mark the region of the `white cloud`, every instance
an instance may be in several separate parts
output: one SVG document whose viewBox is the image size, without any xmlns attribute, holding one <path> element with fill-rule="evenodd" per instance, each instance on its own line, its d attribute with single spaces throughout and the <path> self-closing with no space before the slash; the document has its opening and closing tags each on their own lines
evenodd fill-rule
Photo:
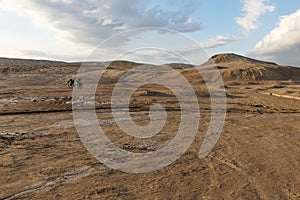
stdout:
<svg viewBox="0 0 300 200">
<path fill-rule="evenodd" d="M 160 49 L 144 49 L 134 52 L 130 52 L 121 56 L 121 57 L 117 59 L 125 60 L 129 60 L 142 63 L 157 64 L 176 63 L 185 63 L 187 62 L 184 58 L 179 55 Z"/>
<path fill-rule="evenodd" d="M 19 50 L 19 51 L 26 56 L 34 57 L 39 58 L 43 58 L 47 57 L 47 54 L 44 52 L 36 50 L 22 49 Z"/>
<path fill-rule="evenodd" d="M 260 41 L 256 44 L 254 50 L 250 53 L 258 57 L 272 59 L 280 63 L 300 66 L 300 9 L 295 12 L 289 15 L 283 16 L 280 17 L 277 26 L 268 34 Z"/>
<path fill-rule="evenodd" d="M 215 48 L 216 47 L 223 46 L 236 41 L 240 39 L 239 38 L 235 36 L 224 36 L 220 35 L 215 38 L 209 39 L 207 43 L 202 46 L 205 49 Z"/>
<path fill-rule="evenodd" d="M 235 19 L 236 23 L 240 25 L 242 27 L 247 31 L 249 31 L 257 28 L 258 26 L 258 18 L 262 15 L 268 12 L 271 12 L 275 10 L 275 6 L 265 4 L 265 1 L 267 0 L 243 0 L 244 4 L 244 6 L 242 10 L 244 12 L 242 17 L 237 18 Z"/>
<path fill-rule="evenodd" d="M 59 37 L 71 42 L 85 44 L 93 46 L 114 34 L 124 30 L 143 27 L 161 27 L 174 29 L 181 32 L 193 32 L 201 29 L 201 23 L 199 19 L 195 19 L 191 17 L 194 11 L 191 5 L 195 3 L 195 0 L 190 0 L 182 5 L 178 5 L 176 10 L 166 10 L 157 5 L 151 5 L 150 1 L 130 0 L 89 0 L 85 1 L 77 0 L 47 0 L 43 1 L 35 0 L 0 0 L 0 9 L 5 10 L 13 11 L 23 15 L 31 16 L 36 25 L 45 27 L 57 33 Z M 126 43 L 126 39 L 122 42 Z M 122 41 L 119 41 L 120 46 Z"/>
</svg>

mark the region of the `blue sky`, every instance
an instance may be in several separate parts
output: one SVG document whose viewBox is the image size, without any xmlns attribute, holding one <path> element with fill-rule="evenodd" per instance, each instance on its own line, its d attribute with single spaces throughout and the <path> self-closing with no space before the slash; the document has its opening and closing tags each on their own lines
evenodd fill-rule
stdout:
<svg viewBox="0 0 300 200">
<path fill-rule="evenodd" d="M 147 44 L 151 46 L 150 37 L 154 42 L 163 43 L 178 52 L 182 51 L 192 54 L 196 47 L 191 43 L 185 43 L 168 32 L 159 31 L 148 38 L 140 33 L 136 33 L 135 37 L 128 35 L 106 44 L 105 51 L 101 51 L 101 58 L 88 57 L 98 44 L 116 34 L 137 28 L 149 27 L 168 28 L 184 34 L 198 43 L 209 56 L 219 53 L 228 53 L 232 52 L 260 59 L 274 61 L 281 64 L 300 66 L 300 5 L 299 0 L 190 0 L 183 1 L 175 0 L 160 1 L 156 0 L 149 1 L 141 0 L 13 0 L 0 0 L 0 23 L 1 27 L 0 38 L 0 57 L 13 57 L 75 61 L 82 60 L 88 58 L 99 60 L 109 60 L 130 46 L 136 47 L 145 41 L 149 40 Z M 152 49 L 150 54 L 146 50 L 135 54 L 131 53 L 121 58 L 145 62 L 176 62 L 181 61 L 173 56 L 161 56 Z M 171 37 L 166 37 L 167 33 Z"/>
</svg>

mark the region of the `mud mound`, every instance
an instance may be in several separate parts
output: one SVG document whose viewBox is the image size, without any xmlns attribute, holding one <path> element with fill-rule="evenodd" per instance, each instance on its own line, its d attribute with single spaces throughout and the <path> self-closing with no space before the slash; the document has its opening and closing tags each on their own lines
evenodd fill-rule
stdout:
<svg viewBox="0 0 300 200">
<path fill-rule="evenodd" d="M 237 62 L 241 63 L 256 64 L 264 64 L 273 65 L 277 65 L 276 63 L 263 61 L 258 60 L 254 59 L 239 55 L 231 53 L 229 54 L 218 54 L 211 57 L 210 60 L 212 60 L 216 63 L 228 63 Z"/>
<path fill-rule="evenodd" d="M 224 81 L 251 81 L 274 80 L 295 80 L 295 81 L 300 79 L 300 68 L 285 66 L 277 65 L 276 63 L 268 62 L 257 60 L 234 54 L 217 54 L 219 55 L 212 56 L 209 61 L 213 61 L 217 66 L 221 73 Z"/>
</svg>

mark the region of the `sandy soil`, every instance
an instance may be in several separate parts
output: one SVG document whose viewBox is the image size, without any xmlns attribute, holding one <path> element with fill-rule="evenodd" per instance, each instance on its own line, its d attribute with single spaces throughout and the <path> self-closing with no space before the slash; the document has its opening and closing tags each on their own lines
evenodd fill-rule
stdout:
<svg viewBox="0 0 300 200">
<path fill-rule="evenodd" d="M 93 157 L 84 147 L 74 127 L 72 111 L 72 88 L 66 87 L 65 80 L 75 75 L 77 68 L 75 63 L 72 67 L 60 62 L 59 66 L 12 66 L 0 73 L 0 175 L 0 199 L 271 199 L 300 199 L 300 92 L 300 82 L 296 80 L 244 80 L 226 79 L 227 113 L 225 124 L 221 137 L 211 153 L 205 158 L 199 160 L 198 153 L 210 121 L 210 102 L 206 87 L 201 78 L 192 68 L 177 69 L 192 82 L 200 103 L 201 118 L 197 136 L 187 152 L 174 163 L 157 171 L 140 174 L 130 174 L 108 168 Z M 172 139 L 180 122 L 180 114 L 177 100 L 169 89 L 156 85 L 149 85 L 137 91 L 132 98 L 132 117 L 137 124 L 143 125 L 149 122 L 148 109 L 151 102 L 162 103 L 167 109 L 168 116 L 166 125 L 157 136 L 146 140 L 134 139 L 126 135 L 113 123 L 109 104 L 111 91 L 116 80 L 128 69 L 121 62 L 106 73 L 96 97 L 97 116 L 102 127 L 111 141 L 121 148 L 134 152 L 155 151 Z M 10 65 L 6 63 L 1 69 Z M 89 102 L 88 97 L 84 101 Z M 142 93 L 147 90 L 147 94 Z"/>
</svg>

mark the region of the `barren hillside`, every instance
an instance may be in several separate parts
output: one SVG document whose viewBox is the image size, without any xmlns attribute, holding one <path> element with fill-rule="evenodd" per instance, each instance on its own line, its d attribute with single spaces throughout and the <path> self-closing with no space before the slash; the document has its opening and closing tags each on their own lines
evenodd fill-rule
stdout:
<svg viewBox="0 0 300 200">
<path fill-rule="evenodd" d="M 212 56 L 211 59 L 217 65 L 220 70 L 224 80 L 227 81 L 248 81 L 269 80 L 300 80 L 300 68 L 294 67 L 277 65 L 276 63 L 261 61 L 234 54 L 217 54 L 219 55 Z"/>
</svg>

